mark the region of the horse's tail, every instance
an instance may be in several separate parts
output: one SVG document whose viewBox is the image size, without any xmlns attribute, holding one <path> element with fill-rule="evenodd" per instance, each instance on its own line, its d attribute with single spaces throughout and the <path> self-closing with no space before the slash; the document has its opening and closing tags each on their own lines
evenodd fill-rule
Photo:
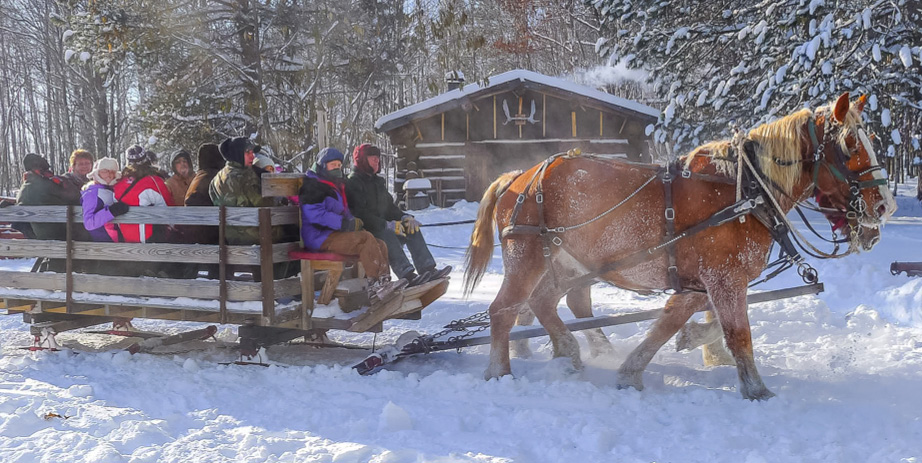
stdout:
<svg viewBox="0 0 922 463">
<path fill-rule="evenodd" d="M 507 189 L 512 182 L 520 175 L 522 171 L 514 171 L 503 174 L 488 187 L 482 198 L 477 217 L 465 258 L 464 295 L 469 295 L 481 280 L 492 257 L 494 242 L 494 212 L 497 201 Z"/>
</svg>

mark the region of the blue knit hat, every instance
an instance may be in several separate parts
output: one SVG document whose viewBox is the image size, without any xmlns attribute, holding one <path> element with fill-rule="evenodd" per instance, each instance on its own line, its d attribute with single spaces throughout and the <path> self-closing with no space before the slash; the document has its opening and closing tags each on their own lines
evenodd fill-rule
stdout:
<svg viewBox="0 0 922 463">
<path fill-rule="evenodd" d="M 319 152 L 317 160 L 314 167 L 315 172 L 321 173 L 327 170 L 327 162 L 339 160 L 337 161 L 344 162 L 344 154 L 334 147 L 328 147 L 323 149 Z"/>
</svg>

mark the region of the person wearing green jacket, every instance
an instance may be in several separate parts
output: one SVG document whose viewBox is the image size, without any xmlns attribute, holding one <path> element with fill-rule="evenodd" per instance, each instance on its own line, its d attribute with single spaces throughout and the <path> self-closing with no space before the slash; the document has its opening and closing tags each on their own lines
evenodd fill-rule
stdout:
<svg viewBox="0 0 922 463">
<path fill-rule="evenodd" d="M 380 148 L 370 144 L 362 144 L 354 149 L 353 154 L 354 169 L 346 181 L 347 202 L 353 215 L 363 221 L 364 228 L 387 245 L 390 266 L 399 278 L 404 278 L 413 286 L 447 276 L 451 270 L 450 266 L 438 269 L 419 228 L 420 224 L 414 217 L 400 210 L 396 205 L 394 199 L 387 190 L 385 179 L 377 175 L 380 170 Z M 411 264 L 403 249 L 405 245 L 409 251 L 414 263 Z"/>
<path fill-rule="evenodd" d="M 210 198 L 215 206 L 240 207 L 269 207 L 275 205 L 272 198 L 262 197 L 259 180 L 256 173 L 251 167 L 255 158 L 256 145 L 247 137 L 227 138 L 219 145 L 218 150 L 226 162 L 225 167 L 218 172 L 212 180 L 208 190 Z M 227 226 L 226 243 L 232 245 L 248 245 L 259 244 L 259 228 L 255 227 Z M 289 277 L 295 266 L 290 267 L 288 261 L 274 264 L 275 278 Z M 283 233 L 282 228 L 274 225 L 272 232 L 274 242 L 278 241 Z M 260 277 L 259 272 L 254 270 L 253 275 L 257 281 Z"/>
</svg>

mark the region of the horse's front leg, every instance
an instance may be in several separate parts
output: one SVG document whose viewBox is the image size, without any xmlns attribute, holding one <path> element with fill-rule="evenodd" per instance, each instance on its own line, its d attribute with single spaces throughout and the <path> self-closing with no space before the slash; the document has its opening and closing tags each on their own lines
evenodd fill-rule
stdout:
<svg viewBox="0 0 922 463">
<path fill-rule="evenodd" d="M 673 295 L 668 301 L 662 314 L 654 323 L 643 342 L 631 352 L 618 371 L 618 380 L 617 385 L 619 389 L 632 387 L 638 390 L 643 390 L 642 374 L 655 354 L 686 322 L 695 311 L 706 303 L 706 294 L 689 292 Z"/>
<path fill-rule="evenodd" d="M 748 318 L 747 290 L 745 282 L 741 284 L 734 284 L 730 278 L 720 278 L 710 284 L 706 283 L 709 296 L 721 325 L 726 343 L 736 362 L 740 384 L 740 391 L 743 397 L 752 400 L 765 400 L 775 395 L 767 389 L 758 372 L 754 360 L 749 319 Z"/>
<path fill-rule="evenodd" d="M 531 357 L 532 353 L 530 346 L 529 339 L 510 340 L 511 355 L 518 358 L 526 359 Z M 530 310 L 528 310 L 519 313 L 515 325 L 518 326 L 528 326 L 532 325 L 535 319 L 534 313 Z"/>
<path fill-rule="evenodd" d="M 593 317 L 590 284 L 582 287 L 577 287 L 570 290 L 566 296 L 566 301 L 567 305 L 576 318 L 589 318 Z M 589 345 L 591 357 L 596 357 L 602 355 L 609 355 L 613 353 L 613 347 L 601 328 L 595 328 L 582 331 L 587 339 Z"/>
</svg>

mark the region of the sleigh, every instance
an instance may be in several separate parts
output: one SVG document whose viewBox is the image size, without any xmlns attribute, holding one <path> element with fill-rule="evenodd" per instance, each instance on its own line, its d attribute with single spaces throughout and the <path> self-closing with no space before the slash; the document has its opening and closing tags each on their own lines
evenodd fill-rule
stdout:
<svg viewBox="0 0 922 463">
<path fill-rule="evenodd" d="M 74 240 L 83 213 L 78 206 L 12 206 L 0 209 L 0 222 L 59 223 L 66 228 L 65 240 L 0 239 L 0 258 L 37 260 L 31 271 L 0 270 L 0 308 L 11 314 L 22 314 L 34 338 L 34 348 L 56 348 L 55 333 L 132 319 L 155 319 L 237 325 L 243 352 L 253 354 L 258 348 L 332 330 L 359 332 L 380 332 L 384 321 L 397 318 L 419 319 L 422 310 L 446 292 L 449 280 L 445 278 L 409 288 L 384 303 L 370 303 L 363 287 L 363 269 L 353 256 L 304 252 L 294 232 L 291 239 L 273 240 L 273 227 L 297 228 L 300 213 L 296 206 L 253 208 L 210 207 L 137 207 L 117 218 L 114 223 L 180 226 L 209 226 L 218 229 L 219 244 L 139 243 L 103 243 Z M 202 272 L 189 279 L 154 274 L 127 276 L 111 275 L 105 269 L 128 263 L 136 270 L 168 263 L 208 268 L 215 277 L 207 279 Z M 264 191 L 273 196 L 296 195 L 299 176 L 264 176 Z M 227 245 L 225 239 L 227 227 L 255 227 L 259 232 L 257 245 Z M 299 269 L 292 276 L 274 275 L 272 265 L 287 262 Z M 45 259 L 56 262 L 59 272 L 38 272 L 38 264 Z"/>
</svg>

